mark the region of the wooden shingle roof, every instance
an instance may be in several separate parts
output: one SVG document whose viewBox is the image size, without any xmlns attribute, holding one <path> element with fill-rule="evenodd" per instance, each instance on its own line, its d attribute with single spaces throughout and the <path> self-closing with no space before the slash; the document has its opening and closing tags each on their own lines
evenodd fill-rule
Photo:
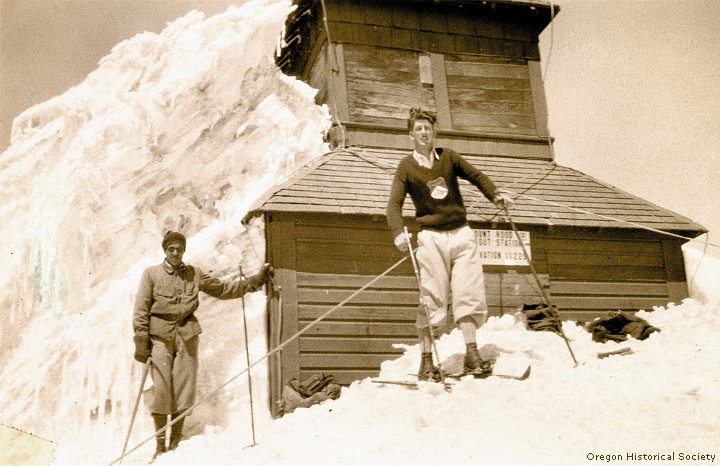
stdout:
<svg viewBox="0 0 720 466">
<path fill-rule="evenodd" d="M 575 170 L 544 160 L 483 156 L 463 154 L 464 158 L 484 172 L 501 188 L 505 189 L 516 200 L 510 211 L 515 223 L 531 225 L 611 228 L 646 228 L 665 231 L 686 232 L 693 238 L 707 231 L 703 226 L 685 217 L 651 203 Z M 265 194 L 251 208 L 246 219 L 264 212 L 288 212 L 384 215 L 390 188 L 397 164 L 409 151 L 363 148 L 337 149 L 314 160 Z M 486 222 L 503 221 L 500 212 L 475 187 L 460 179 L 462 191 L 470 222 Z M 404 204 L 404 216 L 414 217 L 414 209 L 409 197 Z"/>
</svg>

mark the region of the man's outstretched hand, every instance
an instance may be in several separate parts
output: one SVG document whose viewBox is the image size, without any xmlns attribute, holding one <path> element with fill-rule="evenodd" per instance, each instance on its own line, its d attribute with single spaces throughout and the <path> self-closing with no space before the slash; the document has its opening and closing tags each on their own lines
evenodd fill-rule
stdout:
<svg viewBox="0 0 720 466">
<path fill-rule="evenodd" d="M 395 246 L 402 252 L 406 252 L 408 249 L 408 244 L 412 237 L 412 233 L 407 233 L 407 235 L 404 231 L 395 236 L 394 241 Z"/>
<path fill-rule="evenodd" d="M 507 193 L 503 191 L 498 191 L 493 198 L 492 201 L 498 208 L 503 209 L 510 208 L 514 203 L 513 198 Z"/>
</svg>

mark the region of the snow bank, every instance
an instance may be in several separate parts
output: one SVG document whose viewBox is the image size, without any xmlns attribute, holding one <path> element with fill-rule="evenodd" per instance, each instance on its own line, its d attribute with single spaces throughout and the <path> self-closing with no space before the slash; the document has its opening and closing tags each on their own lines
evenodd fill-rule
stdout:
<svg viewBox="0 0 720 466">
<path fill-rule="evenodd" d="M 707 255 L 706 251 L 693 248 L 685 245 L 683 249 L 685 261 L 685 268 L 687 276 L 689 292 L 690 296 L 702 303 L 716 302 L 720 294 L 720 259 L 716 256 Z"/>
<path fill-rule="evenodd" d="M 532 364 L 532 376 L 524 381 L 493 378 L 482 381 L 463 380 L 448 393 L 435 383 L 416 390 L 362 380 L 343 390 L 341 398 L 308 408 L 261 426 L 258 446 L 241 448 L 232 440 L 238 438 L 236 431 L 210 433 L 187 440 L 174 452 L 161 457 L 155 465 L 187 465 L 208 462 L 220 465 L 245 464 L 302 465 L 308 464 L 345 465 L 389 464 L 398 465 L 436 464 L 531 465 L 573 465 L 600 462 L 599 455 L 622 456 L 610 464 L 656 464 L 652 461 L 644 462 L 631 455 L 680 454 L 717 454 L 718 411 L 720 374 L 717 369 L 720 347 L 715 336 L 720 332 L 720 309 L 689 300 L 680 304 L 637 314 L 662 329 L 643 341 L 595 343 L 584 329 L 568 322 L 563 326 L 580 364 L 576 368 L 562 339 L 554 333 L 528 331 L 512 315 L 491 319 L 477 333 L 484 351 L 505 358 L 522 358 Z M 380 379 L 409 379 L 419 364 L 418 346 L 409 347 L 403 357 L 383 364 Z M 465 353 L 462 337 L 457 330 L 439 339 L 439 351 L 443 359 L 453 361 Z M 599 359 L 597 354 L 622 348 L 632 348 L 632 354 Z M 668 462 L 664 464 L 710 464 L 709 460 Z"/>
<path fill-rule="evenodd" d="M 224 278 L 237 277 L 239 264 L 250 275 L 264 262 L 263 222 L 254 222 L 248 231 L 240 222 L 252 202 L 269 187 L 307 161 L 327 151 L 322 135 L 331 124 L 327 108 L 314 105 L 315 89 L 282 74 L 271 59 L 291 3 L 256 0 L 211 18 L 194 11 L 172 23 L 160 34 L 142 33 L 117 45 L 84 82 L 56 98 L 27 110 L 14 121 L 12 145 L 0 158 L 0 231 L 5 271 L 0 278 L 0 305 L 7 312 L 0 333 L 1 384 L 0 421 L 68 447 L 64 464 L 97 463 L 120 453 L 140 379 L 140 364 L 134 363 L 130 319 L 140 275 L 145 267 L 162 261 L 161 238 L 166 229 L 180 229 L 189 237 L 186 261 Z M 229 376 L 245 368 L 241 302 L 203 301 L 198 317 L 203 327 L 199 397 L 207 396 Z M 206 425 L 226 425 L 231 417 L 246 409 L 247 385 L 240 380 L 199 408 L 188 421 L 188 433 L 200 430 Z M 263 292 L 246 298 L 252 361 L 267 351 Z M 150 417 L 142 406 L 135 425 L 133 443 L 152 431 Z M 260 365 L 253 372 L 262 388 L 266 370 Z M 259 389 L 258 406 L 267 406 L 266 393 Z"/>
</svg>

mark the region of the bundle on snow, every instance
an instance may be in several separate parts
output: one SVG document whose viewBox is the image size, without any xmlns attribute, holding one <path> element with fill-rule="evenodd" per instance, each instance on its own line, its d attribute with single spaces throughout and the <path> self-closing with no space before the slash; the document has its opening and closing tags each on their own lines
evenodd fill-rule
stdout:
<svg viewBox="0 0 720 466">
<path fill-rule="evenodd" d="M 592 339 L 597 342 L 618 341 L 625 341 L 629 335 L 639 340 L 644 340 L 651 334 L 656 331 L 660 331 L 660 329 L 651 325 L 645 320 L 625 311 L 610 311 L 607 315 L 596 319 L 588 324 L 587 330 L 592 333 Z"/>
<path fill-rule="evenodd" d="M 340 385 L 333 383 L 334 379 L 332 375 L 316 374 L 301 382 L 296 379 L 289 380 L 283 389 L 283 399 L 280 403 L 279 416 L 292 412 L 296 409 L 302 407 L 308 407 L 326 400 L 339 398 L 341 390 Z"/>
<path fill-rule="evenodd" d="M 548 306 L 541 303 L 539 304 L 523 304 L 521 310 L 526 319 L 528 329 L 536 331 L 546 331 L 559 332 L 560 320 L 555 306 Z"/>
</svg>

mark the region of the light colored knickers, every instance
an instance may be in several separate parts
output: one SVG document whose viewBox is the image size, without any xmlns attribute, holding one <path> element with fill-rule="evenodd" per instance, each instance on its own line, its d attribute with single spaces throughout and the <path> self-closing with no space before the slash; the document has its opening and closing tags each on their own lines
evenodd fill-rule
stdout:
<svg viewBox="0 0 720 466">
<path fill-rule="evenodd" d="M 427 306 L 433 327 L 444 325 L 447 315 L 448 305 L 452 302 L 452 309 L 455 322 L 466 316 L 473 316 L 478 326 L 482 325 L 487 317 L 487 308 L 484 283 L 484 277 L 474 233 L 468 225 L 449 231 L 423 230 L 418 233 L 418 248 L 416 254 L 422 283 L 421 296 Z M 419 328 L 427 327 L 427 319 L 424 311 L 420 305 L 416 325 Z"/>
</svg>

